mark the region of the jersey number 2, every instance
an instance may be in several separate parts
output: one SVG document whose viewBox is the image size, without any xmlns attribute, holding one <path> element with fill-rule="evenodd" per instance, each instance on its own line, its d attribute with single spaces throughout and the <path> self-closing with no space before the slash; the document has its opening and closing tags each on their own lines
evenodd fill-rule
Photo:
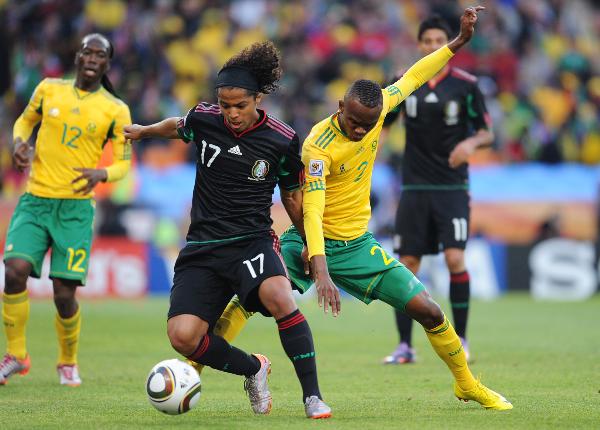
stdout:
<svg viewBox="0 0 600 430">
<path fill-rule="evenodd" d="M 394 261 L 394 257 L 389 257 L 385 251 L 379 246 L 376 245 L 371 248 L 370 253 L 373 257 L 374 256 L 376 251 L 379 250 L 382 256 L 383 260 L 385 266 L 389 265 L 390 263 Z"/>
<path fill-rule="evenodd" d="M 220 147 L 212 144 L 207 144 L 206 140 L 202 140 L 201 160 L 202 164 L 205 164 L 206 164 L 207 168 L 211 166 L 213 162 L 221 151 Z M 211 156 L 209 160 L 205 163 L 205 156 L 206 148 L 207 146 L 214 151 L 213 155 Z"/>
<path fill-rule="evenodd" d="M 253 258 L 248 260 L 244 260 L 243 262 L 247 267 L 249 272 L 253 279 L 257 278 L 257 274 L 252 264 L 252 262 L 256 261 L 257 259 L 259 262 L 259 274 L 262 274 L 264 270 L 264 253 L 259 253 L 258 255 Z"/>
</svg>

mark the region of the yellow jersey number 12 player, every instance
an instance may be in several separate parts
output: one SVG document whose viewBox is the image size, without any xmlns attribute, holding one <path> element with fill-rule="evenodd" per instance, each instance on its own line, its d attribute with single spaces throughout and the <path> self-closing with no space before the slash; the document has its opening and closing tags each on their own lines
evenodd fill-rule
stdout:
<svg viewBox="0 0 600 430">
<path fill-rule="evenodd" d="M 338 112 L 315 125 L 303 145 L 302 160 L 305 166 L 306 182 L 304 188 L 303 212 L 309 258 L 319 301 L 326 313 L 329 305 L 336 316 L 340 310 L 340 297 L 336 285 L 365 303 L 378 299 L 401 311 L 405 312 L 422 325 L 432 346 L 438 355 L 446 364 L 455 378 L 454 393 L 459 399 L 476 401 L 488 409 L 504 410 L 512 408 L 512 404 L 474 378 L 468 366 L 460 339 L 437 303 L 432 300 L 422 284 L 405 266 L 386 252 L 367 229 L 370 213 L 369 201 L 373 163 L 376 156 L 379 138 L 386 115 L 414 91 L 435 75 L 472 36 L 477 17 L 476 12 L 484 8 L 467 8 L 461 19 L 461 32 L 457 38 L 413 65 L 401 79 L 383 90 L 374 81 L 360 80 L 353 83 L 340 103 Z M 295 288 L 305 292 L 314 281 L 307 275 L 302 255 L 305 249 L 301 232 L 291 226 L 281 237 L 282 253 Z M 242 319 L 235 316 L 232 308 L 223 317 L 231 321 L 223 321 L 229 332 L 235 332 L 233 325 L 239 326 Z"/>
<path fill-rule="evenodd" d="M 450 301 L 455 327 L 469 361 L 469 351 L 466 339 L 466 332 L 470 293 L 469 275 L 465 265 L 464 250 L 467 242 L 470 213 L 468 187 L 468 157 L 475 149 L 492 143 L 493 135 L 489 128 L 490 123 L 483 97 L 477 85 L 475 77 L 455 67 L 446 66 L 432 79 L 416 91 L 385 118 L 384 127 L 402 113 L 406 129 L 406 147 L 402 171 L 403 189 L 396 218 L 395 251 L 399 253 L 400 260 L 414 275 L 418 272 L 422 256 L 443 251 L 446 264 L 450 274 Z M 418 34 L 419 48 L 425 56 L 447 43 L 450 35 L 449 25 L 439 17 L 433 16 L 421 23 Z M 396 320 L 401 342 L 390 355 L 384 358 L 384 364 L 401 364 L 415 362 L 415 354 L 411 344 L 412 319 L 402 312 L 396 311 Z"/>
<path fill-rule="evenodd" d="M 123 126 L 131 122 L 129 109 L 115 94 L 112 86 L 106 75 L 113 52 L 112 44 L 101 34 L 91 34 L 84 37 L 75 57 L 76 75 L 75 80 L 57 79 L 45 79 L 37 87 L 26 108 L 14 125 L 14 147 L 13 160 L 18 169 L 23 170 L 31 166 L 26 192 L 20 199 L 12 217 L 7 234 L 4 253 L 5 271 L 5 288 L 3 297 L 2 314 L 4 329 L 7 339 L 7 351 L 0 365 L 0 384 L 4 385 L 10 376 L 18 373 L 26 374 L 30 367 L 30 359 L 26 346 L 26 326 L 29 315 L 29 302 L 26 283 L 29 276 L 39 278 L 44 257 L 48 249 L 52 250 L 49 276 L 52 280 L 56 310 L 55 325 L 59 343 L 58 372 L 61 385 L 76 386 L 81 384 L 77 360 L 81 319 L 81 312 L 75 297 L 77 287 L 85 285 L 88 268 L 93 229 L 94 208 L 92 189 L 100 182 L 117 180 L 125 176 L 130 166 L 131 147 L 123 135 Z M 113 147 L 113 164 L 105 169 L 96 169 L 105 145 L 110 139 Z M 32 149 L 28 142 L 34 127 L 41 122 L 31 162 Z"/>
</svg>

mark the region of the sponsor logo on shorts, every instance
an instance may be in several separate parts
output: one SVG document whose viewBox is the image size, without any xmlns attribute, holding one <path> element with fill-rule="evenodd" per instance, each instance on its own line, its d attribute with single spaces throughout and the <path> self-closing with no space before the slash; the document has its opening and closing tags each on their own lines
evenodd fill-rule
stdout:
<svg viewBox="0 0 600 430">
<path fill-rule="evenodd" d="M 6 248 L 7 251 L 12 251 L 14 247 L 13 244 L 8 244 Z"/>
<path fill-rule="evenodd" d="M 323 175 L 323 170 L 324 164 L 323 160 L 317 160 L 311 159 L 309 163 L 309 175 L 315 177 L 322 177 Z"/>
</svg>

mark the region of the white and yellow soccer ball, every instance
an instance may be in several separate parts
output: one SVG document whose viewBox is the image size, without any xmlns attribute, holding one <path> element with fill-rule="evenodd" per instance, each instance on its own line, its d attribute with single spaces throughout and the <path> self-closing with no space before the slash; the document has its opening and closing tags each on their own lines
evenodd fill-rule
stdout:
<svg viewBox="0 0 600 430">
<path fill-rule="evenodd" d="M 184 413 L 188 411 L 196 405 L 200 398 L 201 392 L 201 382 L 199 374 L 192 366 L 178 359 L 168 359 L 160 362 L 153 367 L 147 378 L 146 385 L 146 389 L 149 401 L 156 409 L 167 414 L 175 415 Z"/>
</svg>

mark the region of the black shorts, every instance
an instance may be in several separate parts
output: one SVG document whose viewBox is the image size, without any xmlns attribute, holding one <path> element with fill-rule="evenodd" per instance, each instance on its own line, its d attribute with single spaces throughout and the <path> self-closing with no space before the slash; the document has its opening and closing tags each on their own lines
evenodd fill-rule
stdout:
<svg viewBox="0 0 600 430">
<path fill-rule="evenodd" d="M 208 322 L 212 328 L 233 296 L 237 294 L 240 301 L 246 310 L 261 313 L 266 316 L 271 316 L 267 309 L 261 303 L 258 296 L 258 288 L 263 281 L 277 275 L 288 277 L 286 268 L 280 253 L 279 239 L 274 232 L 270 235 L 241 241 L 225 243 L 198 245 L 189 245 L 182 249 L 175 264 L 174 282 L 171 291 L 168 318 L 183 314 L 195 315 Z"/>
<path fill-rule="evenodd" d="M 438 253 L 449 248 L 465 249 L 469 233 L 470 213 L 470 199 L 468 191 L 464 190 L 442 191 L 406 191 L 402 193 L 396 216 L 396 235 L 394 239 L 394 251 L 401 255 L 408 255 L 419 256 Z"/>
</svg>

